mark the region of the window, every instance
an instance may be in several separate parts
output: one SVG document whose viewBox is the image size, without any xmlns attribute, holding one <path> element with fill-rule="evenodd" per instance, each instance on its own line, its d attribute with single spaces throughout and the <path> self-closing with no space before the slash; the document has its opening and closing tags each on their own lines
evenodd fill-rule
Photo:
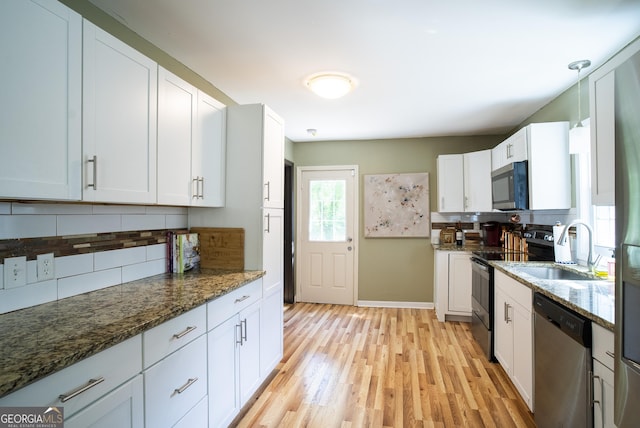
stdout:
<svg viewBox="0 0 640 428">
<path fill-rule="evenodd" d="M 615 206 L 594 206 L 594 245 L 610 248 L 615 248 Z"/>
<path fill-rule="evenodd" d="M 309 235 L 309 241 L 325 241 L 334 242 L 346 240 L 346 184 L 344 180 L 312 180 L 309 183 L 310 196 Z"/>
</svg>

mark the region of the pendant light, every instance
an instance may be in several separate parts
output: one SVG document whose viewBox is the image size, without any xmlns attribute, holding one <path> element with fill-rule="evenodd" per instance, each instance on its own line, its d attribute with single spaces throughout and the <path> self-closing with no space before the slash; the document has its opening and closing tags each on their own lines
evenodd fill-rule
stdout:
<svg viewBox="0 0 640 428">
<path fill-rule="evenodd" d="M 581 83 L 580 74 L 581 70 L 590 66 L 592 62 L 589 60 L 580 60 L 569 63 L 568 68 L 572 70 L 577 70 L 578 105 L 578 116 L 576 125 L 569 131 L 569 153 L 574 154 L 587 152 L 589 148 L 589 130 L 584 127 L 582 123 L 581 108 Z"/>
</svg>

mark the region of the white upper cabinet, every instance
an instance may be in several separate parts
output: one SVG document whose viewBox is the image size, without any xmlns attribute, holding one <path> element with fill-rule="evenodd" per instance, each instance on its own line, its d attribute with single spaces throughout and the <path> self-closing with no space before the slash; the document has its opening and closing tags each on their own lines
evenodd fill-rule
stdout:
<svg viewBox="0 0 640 428">
<path fill-rule="evenodd" d="M 473 212 L 488 212 L 492 211 L 492 201 L 491 168 L 492 150 L 483 150 L 464 154 L 464 211 Z"/>
<path fill-rule="evenodd" d="M 159 66 L 158 78 L 158 204 L 219 207 L 224 205 L 225 165 L 225 106 L 172 73 Z"/>
<path fill-rule="evenodd" d="M 156 202 L 156 138 L 157 116 L 157 64 L 147 57 L 84 19 L 83 35 L 83 201 L 150 204 Z"/>
<path fill-rule="evenodd" d="M 157 150 L 158 164 L 157 188 L 158 194 L 157 200 L 158 204 L 177 205 L 189 205 L 192 189 L 197 190 L 196 182 L 192 187 L 191 162 L 191 149 L 194 138 L 194 121 L 196 116 L 197 94 L 196 88 L 163 68 L 159 66 L 158 71 L 158 146 Z"/>
<path fill-rule="evenodd" d="M 191 149 L 192 190 L 191 205 L 197 206 L 220 207 L 225 205 L 226 161 L 226 106 L 203 92 L 199 90 L 197 96 L 197 117 L 195 123 L 194 141 Z"/>
<path fill-rule="evenodd" d="M 491 170 L 494 171 L 506 165 L 514 162 L 525 161 L 528 159 L 528 155 L 527 132 L 526 128 L 522 128 L 506 140 L 495 147 L 492 151 Z"/>
<path fill-rule="evenodd" d="M 438 191 L 438 212 L 460 212 L 464 211 L 464 178 L 463 155 L 459 154 L 453 155 L 441 155 L 437 157 Z"/>
<path fill-rule="evenodd" d="M 615 141 L 616 137 L 615 122 L 615 104 L 616 68 L 640 51 L 640 39 L 628 46 L 607 63 L 593 72 L 589 77 L 589 88 L 591 143 L 591 195 L 593 205 L 615 206 Z"/>
<path fill-rule="evenodd" d="M 0 198 L 15 198 L 65 200 L 79 200 L 81 196 L 81 145 L 82 17 L 57 1 L 2 0 L 0 5 L 0 56 L 2 63 L 0 70 L 1 99 L 0 106 L 0 145 L 2 153 L 0 157 Z"/>
<path fill-rule="evenodd" d="M 491 184 L 491 149 L 463 154 L 447 155 L 440 155 L 437 159 L 438 181 L 438 212 L 485 212 L 492 211 Z"/>
</svg>

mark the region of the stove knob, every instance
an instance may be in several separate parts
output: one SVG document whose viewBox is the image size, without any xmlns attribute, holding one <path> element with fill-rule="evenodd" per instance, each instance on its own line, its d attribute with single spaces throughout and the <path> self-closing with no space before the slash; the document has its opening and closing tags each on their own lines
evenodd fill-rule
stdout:
<svg viewBox="0 0 640 428">
<path fill-rule="evenodd" d="M 545 235 L 544 238 L 545 241 L 552 241 L 554 240 L 553 235 Z"/>
<path fill-rule="evenodd" d="M 522 235 L 526 238 L 532 238 L 533 234 L 532 236 L 532 233 L 528 232 L 526 232 Z"/>
</svg>

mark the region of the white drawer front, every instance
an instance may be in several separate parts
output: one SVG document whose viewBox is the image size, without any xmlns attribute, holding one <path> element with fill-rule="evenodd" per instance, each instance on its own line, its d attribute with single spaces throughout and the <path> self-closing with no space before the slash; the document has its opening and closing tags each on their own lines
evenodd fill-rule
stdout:
<svg viewBox="0 0 640 428">
<path fill-rule="evenodd" d="M 142 370 L 141 345 L 141 335 L 138 335 L 51 375 L 33 384 L 27 386 L 1 399 L 0 406 L 63 406 L 66 419 L 97 399 L 132 378 Z M 70 397 L 62 401 L 61 394 Z M 87 387 L 82 393 L 78 391 Z"/>
<path fill-rule="evenodd" d="M 164 359 L 144 372 L 145 390 L 145 426 L 157 428 L 164 427 L 171 427 L 179 420 L 207 394 L 207 348 L 206 336 L 202 335 L 197 339 Z"/>
<path fill-rule="evenodd" d="M 183 417 L 173 428 L 196 428 L 200 427 L 204 428 L 207 427 L 208 419 L 208 398 L 206 395 L 202 400 Z"/>
<path fill-rule="evenodd" d="M 144 368 L 147 368 L 171 353 L 177 350 L 206 332 L 206 306 L 202 305 L 190 311 L 168 321 L 143 333 L 143 356 Z"/>
<path fill-rule="evenodd" d="M 207 325 L 209 331 L 232 316 L 262 298 L 262 278 L 260 278 L 208 303 L 207 314 L 208 318 Z"/>
<path fill-rule="evenodd" d="M 592 322 L 592 334 L 593 338 L 592 349 L 592 356 L 612 371 L 614 368 L 614 333 Z"/>
</svg>

